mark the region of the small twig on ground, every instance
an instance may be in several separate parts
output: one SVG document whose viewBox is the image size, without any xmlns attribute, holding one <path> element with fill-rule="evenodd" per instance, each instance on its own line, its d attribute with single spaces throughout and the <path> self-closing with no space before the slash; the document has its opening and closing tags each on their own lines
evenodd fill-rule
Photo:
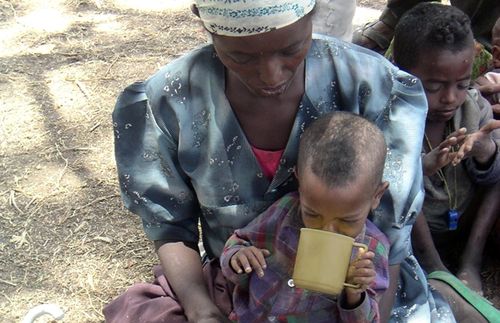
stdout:
<svg viewBox="0 0 500 323">
<path fill-rule="evenodd" d="M 36 201 L 37 198 L 35 197 L 34 196 L 24 208 L 26 211 L 27 211 L 33 202 Z"/>
<path fill-rule="evenodd" d="M 90 132 L 92 132 L 100 126 L 100 123 L 96 123 L 89 131 Z"/>
<path fill-rule="evenodd" d="M 100 241 L 110 244 L 114 241 L 111 238 L 102 236 L 97 236 L 93 238 L 93 240 Z"/>
<path fill-rule="evenodd" d="M 78 56 L 81 54 L 77 53 L 71 53 L 63 52 L 59 52 L 58 55 L 67 56 Z"/>
<path fill-rule="evenodd" d="M 99 150 L 97 148 L 87 147 L 69 147 L 71 148 L 66 148 L 61 150 L 61 152 L 76 151 L 95 151 Z"/>
<path fill-rule="evenodd" d="M 41 203 L 39 203 L 29 214 L 27 217 L 28 219 L 30 218 L 43 207 L 43 204 Z M 46 197 L 41 198 L 43 199 Z"/>
<path fill-rule="evenodd" d="M 76 210 L 80 210 L 94 204 L 105 200 L 111 198 L 120 196 L 117 194 L 113 194 L 106 196 L 97 198 L 90 202 L 84 205 L 77 207 Z"/>
<path fill-rule="evenodd" d="M 24 212 L 18 207 L 16 202 L 15 199 L 15 191 L 11 189 L 9 199 L 9 204 L 15 208 L 19 213 L 24 214 Z"/>
<path fill-rule="evenodd" d="M 88 101 L 91 101 L 86 89 L 85 88 L 85 87 L 81 82 L 77 81 L 75 81 L 76 84 L 85 97 Z"/>
<path fill-rule="evenodd" d="M 118 54 L 117 56 L 112 62 L 106 71 L 103 76 L 105 78 L 108 74 L 115 63 L 119 60 L 120 56 Z"/>
<path fill-rule="evenodd" d="M 13 303 L 11 298 L 4 293 L 1 293 L 0 295 L 1 295 L 6 299 L 7 299 L 10 304 L 12 304 Z"/>
<path fill-rule="evenodd" d="M 14 283 L 3 279 L 0 279 L 0 283 L 1 283 L 15 287 L 17 287 L 17 284 Z"/>
<path fill-rule="evenodd" d="M 59 148 L 59 146 L 60 145 L 56 144 L 56 149 L 59 156 L 64 160 L 65 164 L 65 165 L 59 177 L 57 184 L 58 188 L 60 185 L 60 183 L 65 173 L 68 166 L 68 159 L 65 158 L 62 154 Z"/>
<path fill-rule="evenodd" d="M 58 224 L 60 225 L 64 223 L 69 219 L 75 216 L 75 214 L 77 210 L 73 210 L 71 213 L 71 215 L 68 214 L 71 212 L 66 212 L 65 216 L 60 220 Z"/>
</svg>

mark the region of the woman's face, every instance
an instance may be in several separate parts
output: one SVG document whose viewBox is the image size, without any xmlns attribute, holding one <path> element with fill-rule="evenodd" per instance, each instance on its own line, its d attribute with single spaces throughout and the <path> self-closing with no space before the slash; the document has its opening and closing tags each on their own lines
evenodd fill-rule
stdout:
<svg viewBox="0 0 500 323">
<path fill-rule="evenodd" d="M 286 92 L 297 73 L 298 67 L 302 65 L 311 43 L 312 28 L 311 17 L 308 15 L 291 25 L 269 32 L 252 36 L 236 37 L 213 35 L 213 44 L 220 59 L 227 69 L 254 95 L 264 97 L 278 96 Z"/>
</svg>

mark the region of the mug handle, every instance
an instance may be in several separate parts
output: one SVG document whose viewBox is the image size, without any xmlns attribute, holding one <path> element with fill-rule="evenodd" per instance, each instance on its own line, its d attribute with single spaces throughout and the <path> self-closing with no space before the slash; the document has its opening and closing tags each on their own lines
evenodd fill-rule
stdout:
<svg viewBox="0 0 500 323">
<path fill-rule="evenodd" d="M 354 242 L 353 245 L 353 247 L 358 247 L 364 249 L 364 252 L 367 252 L 368 250 L 368 246 L 366 244 Z M 353 284 L 345 283 L 345 282 L 343 283 L 344 287 L 350 287 L 355 289 L 359 289 L 360 287 L 360 285 L 358 284 Z"/>
</svg>

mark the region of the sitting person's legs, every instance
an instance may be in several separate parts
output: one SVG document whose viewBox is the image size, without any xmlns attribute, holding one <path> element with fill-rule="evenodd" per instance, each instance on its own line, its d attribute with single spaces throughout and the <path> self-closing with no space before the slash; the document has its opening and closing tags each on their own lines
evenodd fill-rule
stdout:
<svg viewBox="0 0 500 323">
<path fill-rule="evenodd" d="M 381 53 L 385 52 L 389 46 L 394 34 L 394 29 L 400 17 L 408 10 L 420 2 L 437 1 L 435 0 L 388 0 L 386 6 L 378 20 L 367 24 L 360 30 L 356 31 L 353 36 L 353 42 L 359 45 Z"/>
<path fill-rule="evenodd" d="M 498 195 L 500 184 L 481 188 L 476 191 L 476 195 L 469 205 L 466 211 L 460 219 L 457 231 L 438 232 L 431 227 L 433 240 L 440 257 L 444 262 L 448 268 L 455 272 L 457 277 L 461 280 L 470 288 L 480 294 L 482 293 L 482 287 L 480 274 L 483 254 L 487 240 L 494 225 L 497 220 L 500 209 L 500 202 Z M 421 261 L 425 263 L 428 259 L 425 256 Z"/>
<path fill-rule="evenodd" d="M 487 240 L 500 212 L 500 200 L 497 195 L 500 191 L 500 183 L 495 184 L 482 190 L 483 194 L 478 205 L 473 205 L 471 209 L 470 215 L 473 216 L 471 229 L 467 239 L 465 249 L 462 254 L 460 263 L 456 276 L 469 286 L 473 290 L 480 292 L 482 288 L 480 273 L 483 253 Z"/>
<path fill-rule="evenodd" d="M 386 6 L 378 20 L 365 25 L 362 29 L 355 32 L 353 38 L 353 42 L 364 47 L 383 53 L 389 46 L 394 34 L 394 29 L 400 17 L 407 11 L 419 3 L 424 2 L 437 1 L 439 0 L 388 0 Z M 500 15 L 500 2 L 497 0 L 487 0 L 483 1 L 469 0 L 451 0 L 451 4 L 460 9 L 470 17 L 472 28 L 475 38 L 483 44 L 489 50 L 491 50 L 491 31 L 496 20 Z"/>
</svg>

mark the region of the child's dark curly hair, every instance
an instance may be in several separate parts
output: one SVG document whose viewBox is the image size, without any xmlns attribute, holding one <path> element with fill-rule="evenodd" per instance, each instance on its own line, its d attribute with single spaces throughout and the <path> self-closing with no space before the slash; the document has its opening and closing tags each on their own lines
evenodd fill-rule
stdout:
<svg viewBox="0 0 500 323">
<path fill-rule="evenodd" d="M 425 2 L 417 5 L 402 16 L 395 29 L 393 55 L 395 64 L 405 70 L 415 67 L 419 59 L 419 55 L 429 49 L 449 50 L 453 52 L 461 51 L 469 46 L 473 46 L 473 36 L 468 16 L 459 9 L 455 7 L 432 2 Z"/>
</svg>

